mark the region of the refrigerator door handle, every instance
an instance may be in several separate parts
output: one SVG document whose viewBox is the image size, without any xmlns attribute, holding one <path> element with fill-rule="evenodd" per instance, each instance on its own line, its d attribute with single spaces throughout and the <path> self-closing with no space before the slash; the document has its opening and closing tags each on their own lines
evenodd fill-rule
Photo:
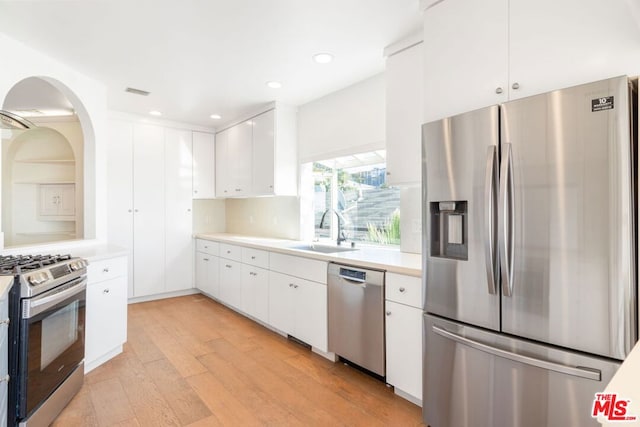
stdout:
<svg viewBox="0 0 640 427">
<path fill-rule="evenodd" d="M 500 176 L 499 204 L 500 208 L 499 216 L 499 237 L 501 250 L 500 257 L 500 262 L 502 271 L 503 283 L 502 289 L 504 296 L 511 297 L 513 293 L 513 262 L 514 256 L 513 249 L 514 249 L 513 240 L 514 197 L 511 144 L 505 142 L 502 146 L 502 154 Z"/>
<path fill-rule="evenodd" d="M 436 334 L 464 345 L 492 355 L 528 365 L 565 374 L 596 381 L 601 381 L 601 371 L 596 369 L 581 367 L 566 366 L 562 364 L 515 353 L 498 348 L 467 338 L 434 325 L 431 330 Z"/>
<path fill-rule="evenodd" d="M 485 233 L 484 239 L 485 247 L 485 261 L 488 289 L 489 294 L 497 294 L 496 283 L 496 273 L 497 269 L 496 260 L 495 231 L 496 231 L 495 224 L 496 207 L 495 202 L 495 188 L 497 164 L 496 165 L 497 155 L 495 145 L 488 146 L 486 162 L 484 197 Z"/>
</svg>

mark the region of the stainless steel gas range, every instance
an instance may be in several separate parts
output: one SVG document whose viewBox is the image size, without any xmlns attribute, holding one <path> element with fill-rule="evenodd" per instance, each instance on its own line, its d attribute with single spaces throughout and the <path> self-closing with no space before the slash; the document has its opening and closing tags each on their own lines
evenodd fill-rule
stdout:
<svg viewBox="0 0 640 427">
<path fill-rule="evenodd" d="M 14 285 L 9 295 L 9 370 L 8 425 L 33 426 L 49 425 L 74 396 L 82 385 L 84 376 L 85 313 L 87 273 L 85 260 L 67 255 L 0 256 L 0 275 L 14 275 Z"/>
</svg>

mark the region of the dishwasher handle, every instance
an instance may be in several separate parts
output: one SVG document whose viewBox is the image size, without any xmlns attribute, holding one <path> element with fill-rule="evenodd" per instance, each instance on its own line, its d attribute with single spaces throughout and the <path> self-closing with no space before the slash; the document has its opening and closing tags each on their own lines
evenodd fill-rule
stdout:
<svg viewBox="0 0 640 427">
<path fill-rule="evenodd" d="M 351 283 L 358 284 L 366 285 L 366 279 L 361 279 L 348 276 L 341 274 L 337 275 L 344 280 Z"/>
</svg>

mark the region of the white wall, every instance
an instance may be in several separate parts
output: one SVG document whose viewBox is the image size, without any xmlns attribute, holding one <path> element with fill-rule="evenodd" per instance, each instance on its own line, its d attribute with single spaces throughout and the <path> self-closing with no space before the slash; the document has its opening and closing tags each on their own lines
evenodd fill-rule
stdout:
<svg viewBox="0 0 640 427">
<path fill-rule="evenodd" d="M 64 64 L 37 51 L 1 33 L 0 40 L 4 59 L 0 68 L 0 101 L 4 100 L 7 94 L 15 84 L 23 79 L 35 76 L 43 78 L 60 90 L 72 103 L 81 121 L 85 144 L 84 148 L 85 222 L 85 238 L 95 238 L 99 240 L 106 240 L 107 228 L 106 205 L 106 114 L 107 110 L 106 89 L 104 85 L 76 71 Z"/>
<path fill-rule="evenodd" d="M 298 112 L 298 140 L 299 158 L 302 163 L 356 153 L 385 148 L 385 85 L 384 74 L 382 73 L 299 107 Z"/>
<path fill-rule="evenodd" d="M 226 199 L 197 199 L 193 201 L 193 234 L 204 233 L 222 233 L 226 231 Z"/>
</svg>

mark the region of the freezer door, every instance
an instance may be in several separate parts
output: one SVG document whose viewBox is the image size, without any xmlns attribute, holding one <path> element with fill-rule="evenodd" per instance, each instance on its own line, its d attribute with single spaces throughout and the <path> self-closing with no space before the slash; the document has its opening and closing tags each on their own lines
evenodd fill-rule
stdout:
<svg viewBox="0 0 640 427">
<path fill-rule="evenodd" d="M 599 426 L 598 421 L 590 416 L 596 392 L 602 392 L 619 367 L 618 363 L 573 352 L 564 351 L 443 320 L 426 314 L 424 318 L 424 334 L 425 357 L 423 373 L 423 416 L 425 424 L 432 427 L 461 426 L 485 427 L 504 426 L 532 427 L 581 426 Z"/>
<path fill-rule="evenodd" d="M 510 102 L 502 106 L 501 154 L 499 244 L 502 264 L 502 327 L 504 332 L 540 341 L 622 360 L 635 342 L 635 285 L 633 173 L 628 82 L 627 78 L 616 78 Z"/>
<path fill-rule="evenodd" d="M 497 184 L 499 121 L 499 108 L 495 106 L 423 125 L 423 228 L 426 235 L 423 239 L 424 297 L 424 307 L 426 311 L 446 317 L 496 330 L 500 328 L 500 297 L 497 276 L 497 228 L 495 211 L 497 207 Z"/>
</svg>

